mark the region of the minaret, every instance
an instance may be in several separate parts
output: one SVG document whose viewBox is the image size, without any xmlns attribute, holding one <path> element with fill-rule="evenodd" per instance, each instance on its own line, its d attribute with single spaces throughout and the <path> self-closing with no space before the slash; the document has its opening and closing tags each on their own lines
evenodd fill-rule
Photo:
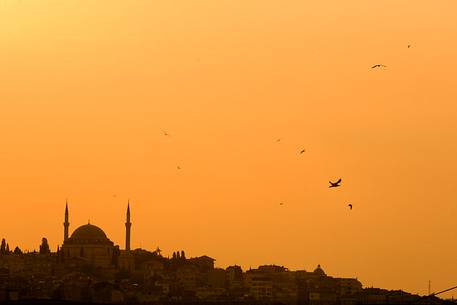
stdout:
<svg viewBox="0 0 457 305">
<path fill-rule="evenodd" d="M 128 204 L 126 216 L 126 224 L 125 222 L 126 230 L 126 236 L 125 247 L 126 251 L 130 251 L 130 236 L 131 228 L 130 215 L 130 211 L 129 202 L 128 200 Z"/>
<path fill-rule="evenodd" d="M 66 201 L 65 215 L 64 230 L 64 242 L 68 239 L 69 231 L 69 224 L 70 226 L 69 219 L 68 206 L 68 202 Z"/>
</svg>

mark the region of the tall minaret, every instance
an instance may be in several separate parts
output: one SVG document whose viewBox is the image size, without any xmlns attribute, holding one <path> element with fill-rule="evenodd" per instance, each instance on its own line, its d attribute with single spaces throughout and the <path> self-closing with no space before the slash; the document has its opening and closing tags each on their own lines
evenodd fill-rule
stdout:
<svg viewBox="0 0 457 305">
<path fill-rule="evenodd" d="M 64 230 L 64 240 L 65 242 L 68 238 L 69 232 L 69 225 L 70 227 L 69 219 L 68 206 L 68 202 L 66 201 L 65 215 Z"/>
<path fill-rule="evenodd" d="M 130 215 L 130 211 L 129 202 L 128 200 L 128 204 L 126 216 L 126 224 L 125 222 L 126 230 L 126 234 L 125 249 L 128 251 L 130 251 L 130 234 L 131 228 Z"/>
</svg>

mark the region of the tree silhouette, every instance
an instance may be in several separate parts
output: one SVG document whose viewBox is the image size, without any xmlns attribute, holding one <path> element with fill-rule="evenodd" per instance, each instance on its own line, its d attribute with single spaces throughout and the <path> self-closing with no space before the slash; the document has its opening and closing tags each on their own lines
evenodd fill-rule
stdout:
<svg viewBox="0 0 457 305">
<path fill-rule="evenodd" d="M 10 254 L 10 250 L 8 242 L 6 245 L 6 254 Z"/>
<path fill-rule="evenodd" d="M 182 249 L 181 253 L 181 257 L 182 259 L 186 259 L 185 254 L 185 253 Z"/>
<path fill-rule="evenodd" d="M 6 242 L 4 238 L 3 238 L 1 243 L 0 250 L 0 254 L 6 254 Z"/>
<path fill-rule="evenodd" d="M 17 246 L 16 246 L 13 253 L 16 255 L 18 255 L 23 254 L 22 250 Z"/>
<path fill-rule="evenodd" d="M 46 238 L 42 238 L 42 244 L 41 242 L 39 253 L 42 254 L 49 254 L 50 252 L 50 250 L 48 242 Z"/>
</svg>

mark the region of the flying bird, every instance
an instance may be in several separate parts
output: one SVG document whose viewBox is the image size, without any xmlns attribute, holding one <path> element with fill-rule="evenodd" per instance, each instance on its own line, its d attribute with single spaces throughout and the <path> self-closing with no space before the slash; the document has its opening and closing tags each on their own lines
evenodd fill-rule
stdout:
<svg viewBox="0 0 457 305">
<path fill-rule="evenodd" d="M 341 186 L 340 184 L 342 180 L 341 177 L 337 182 L 333 182 L 329 181 L 330 185 L 329 188 L 337 187 Z"/>
<path fill-rule="evenodd" d="M 281 138 L 279 138 L 275 141 L 278 142 L 282 141 L 281 140 Z"/>
<path fill-rule="evenodd" d="M 352 204 L 349 203 L 348 206 L 351 211 L 353 207 Z"/>
<path fill-rule="evenodd" d="M 305 149 L 302 149 L 300 152 L 300 154 L 303 154 L 305 151 Z"/>
<path fill-rule="evenodd" d="M 182 168 L 179 166 L 177 166 L 177 169 L 180 170 Z"/>
<path fill-rule="evenodd" d="M 406 47 L 410 48 L 412 46 L 410 44 Z"/>
<path fill-rule="evenodd" d="M 281 205 L 281 206 L 285 204 L 281 202 L 281 203 L 278 204 Z"/>
<path fill-rule="evenodd" d="M 169 134 L 165 131 L 163 131 L 164 136 L 169 136 Z"/>
<path fill-rule="evenodd" d="M 374 65 L 371 67 L 372 69 L 376 68 L 387 67 L 386 65 L 381 64 L 378 64 Z"/>
</svg>

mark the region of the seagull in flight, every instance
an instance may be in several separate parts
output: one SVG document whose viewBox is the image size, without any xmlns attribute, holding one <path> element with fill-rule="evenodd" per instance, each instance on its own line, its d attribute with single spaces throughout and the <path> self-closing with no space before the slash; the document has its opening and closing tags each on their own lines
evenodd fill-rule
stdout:
<svg viewBox="0 0 457 305">
<path fill-rule="evenodd" d="M 351 211 L 353 209 L 353 205 L 350 203 L 349 202 L 348 206 Z"/>
<path fill-rule="evenodd" d="M 303 154 L 305 151 L 305 149 L 302 149 L 300 152 L 300 154 Z"/>
<path fill-rule="evenodd" d="M 410 44 L 406 47 L 410 48 L 412 46 Z"/>
<path fill-rule="evenodd" d="M 285 204 L 282 202 L 278 204 L 281 205 L 281 206 Z"/>
<path fill-rule="evenodd" d="M 279 138 L 275 141 L 278 142 L 282 141 L 281 140 L 281 138 Z"/>
<path fill-rule="evenodd" d="M 177 169 L 180 170 L 182 168 L 179 166 L 177 166 Z"/>
<path fill-rule="evenodd" d="M 378 64 L 374 65 L 371 67 L 372 69 L 376 68 L 387 67 L 386 65 L 381 64 Z"/>
<path fill-rule="evenodd" d="M 163 131 L 164 136 L 169 136 L 169 134 L 165 131 Z"/>
<path fill-rule="evenodd" d="M 340 184 L 342 180 L 341 177 L 337 182 L 333 182 L 329 181 L 330 185 L 329 188 L 337 187 L 341 186 Z"/>
</svg>

